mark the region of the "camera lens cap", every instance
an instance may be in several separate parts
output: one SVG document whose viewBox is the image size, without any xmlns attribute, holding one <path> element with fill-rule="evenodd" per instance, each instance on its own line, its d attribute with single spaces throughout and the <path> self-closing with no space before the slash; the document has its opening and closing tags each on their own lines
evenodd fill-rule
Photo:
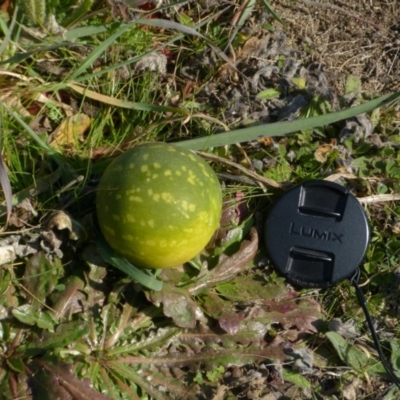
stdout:
<svg viewBox="0 0 400 400">
<path fill-rule="evenodd" d="M 304 287 L 324 288 L 335 284 L 353 275 L 363 259 L 368 245 L 370 232 L 366 215 L 357 199 L 344 187 L 338 184 L 322 180 L 312 180 L 295 187 L 284 194 L 273 206 L 265 223 L 265 244 L 268 256 L 278 271 L 294 284 Z"/>
</svg>

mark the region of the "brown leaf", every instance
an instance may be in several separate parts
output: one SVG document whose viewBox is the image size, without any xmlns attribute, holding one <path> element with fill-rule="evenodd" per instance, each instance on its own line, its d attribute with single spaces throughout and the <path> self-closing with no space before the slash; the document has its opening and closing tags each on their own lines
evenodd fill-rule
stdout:
<svg viewBox="0 0 400 400">
<path fill-rule="evenodd" d="M 326 162 L 328 158 L 332 153 L 335 148 L 335 146 L 331 144 L 322 144 L 315 150 L 314 155 L 315 159 L 319 162 L 321 163 L 325 163 Z"/>
<path fill-rule="evenodd" d="M 91 119 L 85 114 L 81 113 L 73 116 L 65 118 L 57 129 L 52 133 L 51 138 L 49 145 L 54 148 L 58 149 L 62 147 L 67 146 L 72 148 L 76 148 L 76 146 L 79 141 L 83 141 L 83 135 L 89 128 L 91 124 Z"/>
<path fill-rule="evenodd" d="M 84 283 L 82 279 L 76 276 L 71 276 L 67 282 L 65 290 L 61 291 L 54 303 L 53 308 L 56 318 L 60 318 L 63 317 L 68 319 L 73 314 L 78 312 L 82 312 L 82 304 L 84 304 L 85 296 L 82 292 L 84 287 Z"/>
<path fill-rule="evenodd" d="M 57 211 L 51 215 L 49 220 L 47 224 L 47 229 L 50 230 L 56 229 L 59 231 L 67 230 L 69 239 L 77 241 L 82 240 L 86 238 L 86 232 L 82 225 L 76 221 L 67 213 L 63 211 Z"/>
<path fill-rule="evenodd" d="M 9 225 L 17 227 L 21 227 L 25 226 L 27 221 L 33 216 L 37 216 L 38 214 L 34 209 L 30 198 L 26 198 L 13 207 L 13 211 L 9 219 Z"/>
</svg>

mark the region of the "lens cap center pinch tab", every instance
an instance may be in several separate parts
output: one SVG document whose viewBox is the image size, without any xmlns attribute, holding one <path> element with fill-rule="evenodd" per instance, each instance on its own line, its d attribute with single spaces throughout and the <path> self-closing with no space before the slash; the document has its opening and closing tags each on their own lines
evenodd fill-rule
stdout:
<svg viewBox="0 0 400 400">
<path fill-rule="evenodd" d="M 364 258 L 369 241 L 370 232 L 366 215 L 358 201 L 346 188 L 338 184 L 322 180 L 312 180 L 295 187 L 283 195 L 274 205 L 269 213 L 265 223 L 265 245 L 269 258 L 277 269 L 293 283 L 303 287 L 328 287 L 351 276 Z"/>
</svg>

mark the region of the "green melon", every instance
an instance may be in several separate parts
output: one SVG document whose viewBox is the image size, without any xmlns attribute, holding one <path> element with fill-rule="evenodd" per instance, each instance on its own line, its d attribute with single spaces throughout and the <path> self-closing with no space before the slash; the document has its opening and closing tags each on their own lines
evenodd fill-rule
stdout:
<svg viewBox="0 0 400 400">
<path fill-rule="evenodd" d="M 105 171 L 99 184 L 96 201 L 97 216 L 100 228 L 110 247 L 130 261 L 135 265 L 148 268 L 170 268 L 178 266 L 188 261 L 202 251 L 219 225 L 222 206 L 222 196 L 219 182 L 214 172 L 206 162 L 194 153 L 175 145 L 160 143 L 148 143 L 138 145 L 116 158 Z"/>
</svg>

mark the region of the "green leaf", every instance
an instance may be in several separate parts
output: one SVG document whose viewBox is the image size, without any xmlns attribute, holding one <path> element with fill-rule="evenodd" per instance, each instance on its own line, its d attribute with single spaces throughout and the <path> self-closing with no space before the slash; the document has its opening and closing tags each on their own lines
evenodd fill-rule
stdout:
<svg viewBox="0 0 400 400">
<path fill-rule="evenodd" d="M 256 97 L 256 98 L 261 99 L 270 99 L 278 97 L 281 93 L 281 91 L 273 88 L 269 88 L 269 89 L 264 90 L 257 94 Z"/>
<path fill-rule="evenodd" d="M 400 344 L 398 340 L 392 340 L 390 341 L 391 349 L 391 362 L 394 370 L 399 373 L 400 371 Z"/>
<path fill-rule="evenodd" d="M 132 265 L 129 261 L 124 258 L 120 257 L 108 244 L 98 228 L 95 232 L 95 237 L 96 245 L 101 256 L 104 260 L 106 262 L 123 272 L 130 277 L 147 288 L 156 291 L 162 290 L 163 282 L 157 279 L 154 275 L 149 275 L 154 271 L 146 273 Z"/>
<path fill-rule="evenodd" d="M 12 370 L 15 372 L 19 373 L 23 373 L 25 370 L 25 366 L 23 360 L 20 358 L 9 358 L 11 359 L 7 359 L 7 364 L 10 368 Z"/>
<path fill-rule="evenodd" d="M 280 136 L 308 129 L 312 129 L 350 118 L 363 113 L 369 112 L 377 108 L 382 107 L 400 98 L 400 91 L 392 94 L 384 95 L 376 99 L 367 102 L 361 105 L 336 112 L 298 120 L 272 123 L 259 125 L 247 128 L 234 130 L 227 132 L 206 137 L 201 137 L 176 143 L 176 145 L 193 150 L 198 150 L 215 147 L 250 141 L 265 137 L 269 137 Z"/>
<path fill-rule="evenodd" d="M 364 351 L 357 347 L 348 343 L 342 336 L 335 332 L 329 332 L 325 334 L 331 342 L 342 361 L 347 365 L 359 373 L 363 374 L 367 373 L 372 375 L 387 377 L 387 372 L 379 360 L 369 355 Z"/>
<path fill-rule="evenodd" d="M 123 346 L 119 346 L 114 348 L 108 349 L 107 353 L 111 356 L 132 353 L 155 349 L 160 349 L 163 347 L 167 347 L 171 340 L 177 336 L 181 333 L 181 329 L 174 327 L 167 328 L 161 328 L 157 330 L 156 334 L 150 336 L 135 343 Z"/>
<path fill-rule="evenodd" d="M 86 324 L 84 324 L 80 321 L 74 321 L 68 323 L 60 324 L 56 329 L 54 333 L 45 335 L 41 338 L 41 347 L 45 349 L 52 349 L 60 347 L 65 347 L 76 341 L 80 340 L 84 336 L 88 333 L 90 327 Z"/>
<path fill-rule="evenodd" d="M 163 303 L 163 311 L 166 316 L 172 318 L 176 325 L 183 328 L 194 328 L 196 324 L 196 316 L 200 311 L 198 306 L 190 296 L 189 292 L 185 289 L 179 288 L 165 283 L 161 291 L 150 293 L 148 294 L 149 300 L 156 304 Z"/>
<path fill-rule="evenodd" d="M 25 304 L 12 310 L 12 315 L 21 322 L 32 326 L 36 325 L 40 328 L 48 330 L 53 332 L 55 322 L 50 313 L 46 311 L 42 312 L 29 304 Z"/>
<path fill-rule="evenodd" d="M 359 94 L 361 91 L 361 82 L 360 78 L 352 75 L 349 75 L 346 80 L 346 85 L 345 94 Z"/>
<path fill-rule="evenodd" d="M 286 381 L 290 382 L 294 384 L 298 387 L 305 388 L 311 388 L 311 383 L 303 376 L 291 370 L 286 369 L 284 368 L 282 372 L 284 381 Z"/>
<path fill-rule="evenodd" d="M 27 261 L 23 277 L 23 283 L 26 288 L 37 300 L 42 301 L 52 292 L 62 272 L 62 265 L 60 260 L 55 258 L 53 262 L 50 262 L 42 252 L 37 252 Z"/>
</svg>

